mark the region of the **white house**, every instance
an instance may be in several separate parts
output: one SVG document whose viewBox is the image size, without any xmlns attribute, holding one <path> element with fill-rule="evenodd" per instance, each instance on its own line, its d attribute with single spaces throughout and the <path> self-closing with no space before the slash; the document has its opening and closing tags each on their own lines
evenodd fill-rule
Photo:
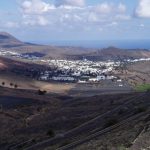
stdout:
<svg viewBox="0 0 150 150">
<path fill-rule="evenodd" d="M 103 75 L 99 76 L 97 76 L 97 80 L 100 81 L 101 80 L 105 80 L 107 78 Z"/>
<path fill-rule="evenodd" d="M 96 78 L 91 78 L 90 77 L 89 82 L 97 82 L 99 80 Z"/>
</svg>

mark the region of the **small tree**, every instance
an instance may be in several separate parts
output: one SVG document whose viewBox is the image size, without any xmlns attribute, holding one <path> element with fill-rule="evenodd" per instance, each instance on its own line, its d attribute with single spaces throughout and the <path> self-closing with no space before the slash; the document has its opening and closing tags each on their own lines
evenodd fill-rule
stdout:
<svg viewBox="0 0 150 150">
<path fill-rule="evenodd" d="M 15 84 L 11 83 L 10 82 L 10 86 L 13 86 Z"/>
<path fill-rule="evenodd" d="M 146 111 L 148 109 L 144 106 L 140 106 L 136 108 L 136 113 L 141 113 Z"/>
<path fill-rule="evenodd" d="M 39 89 L 38 92 L 39 95 L 44 95 L 48 92 L 44 90 L 43 91 Z"/>
<path fill-rule="evenodd" d="M 114 125 L 118 123 L 118 120 L 114 118 L 115 119 L 111 119 L 106 122 L 104 126 L 106 128 Z"/>
<path fill-rule="evenodd" d="M 16 85 L 15 83 L 14 88 L 17 89 L 18 87 L 17 83 Z"/>
<path fill-rule="evenodd" d="M 1 106 L 0 104 L 0 112 L 2 112 L 3 108 L 2 104 Z"/>
<path fill-rule="evenodd" d="M 47 133 L 48 136 L 50 137 L 54 137 L 55 135 L 54 131 L 51 129 L 49 129 Z"/>
<path fill-rule="evenodd" d="M 5 86 L 5 82 L 2 82 L 2 86 Z"/>
</svg>

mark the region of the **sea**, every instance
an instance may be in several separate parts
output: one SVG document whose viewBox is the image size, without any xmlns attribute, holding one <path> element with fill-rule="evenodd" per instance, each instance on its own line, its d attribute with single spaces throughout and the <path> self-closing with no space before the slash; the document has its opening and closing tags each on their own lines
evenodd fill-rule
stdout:
<svg viewBox="0 0 150 150">
<path fill-rule="evenodd" d="M 30 41 L 33 43 L 48 45 L 59 46 L 68 46 L 75 47 L 92 48 L 102 48 L 113 47 L 125 49 L 150 49 L 150 39 L 145 39 L 147 40 L 79 40 L 81 41 L 77 40 L 76 41 L 70 40 L 54 41 L 43 41 L 45 42 L 39 41 Z"/>
</svg>

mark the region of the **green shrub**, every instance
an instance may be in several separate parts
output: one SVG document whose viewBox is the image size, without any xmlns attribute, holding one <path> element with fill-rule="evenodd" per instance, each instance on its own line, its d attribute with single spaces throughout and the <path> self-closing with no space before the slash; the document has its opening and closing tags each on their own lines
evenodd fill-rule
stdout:
<svg viewBox="0 0 150 150">
<path fill-rule="evenodd" d="M 47 133 L 48 136 L 50 137 L 54 137 L 55 135 L 54 131 L 51 129 L 49 129 Z"/>
<path fill-rule="evenodd" d="M 146 111 L 148 109 L 146 107 L 142 106 L 141 107 L 137 107 L 136 109 L 136 113 L 141 113 Z"/>
<path fill-rule="evenodd" d="M 65 141 L 61 143 L 60 147 L 66 146 L 67 145 L 71 143 L 70 140 L 65 140 Z"/>
<path fill-rule="evenodd" d="M 44 95 L 48 92 L 44 90 L 42 92 L 42 90 L 38 90 L 38 94 L 40 95 Z"/>
<path fill-rule="evenodd" d="M 126 150 L 125 146 L 122 145 L 118 147 L 117 150 Z"/>
<path fill-rule="evenodd" d="M 150 84 L 144 84 L 136 86 L 135 90 L 136 88 L 136 91 L 141 92 L 143 92 L 150 91 Z"/>
</svg>

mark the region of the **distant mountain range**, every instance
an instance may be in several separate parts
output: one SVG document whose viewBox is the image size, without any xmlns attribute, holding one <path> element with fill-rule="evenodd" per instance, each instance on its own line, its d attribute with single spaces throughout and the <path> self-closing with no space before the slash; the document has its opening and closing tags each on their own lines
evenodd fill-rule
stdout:
<svg viewBox="0 0 150 150">
<path fill-rule="evenodd" d="M 2 48 L 8 50 L 16 51 L 22 53 L 29 53 L 38 52 L 42 54 L 46 54 L 45 57 L 54 58 L 58 58 L 62 59 L 66 58 L 67 59 L 81 59 L 86 58 L 90 60 L 112 60 L 125 59 L 132 58 L 130 59 L 141 58 L 150 58 L 150 50 L 144 49 L 121 49 L 113 47 L 110 47 L 102 49 L 95 49 L 78 47 L 62 46 L 55 46 L 41 45 L 29 43 L 26 43 L 19 40 L 10 34 L 5 32 L 0 32 L 0 48 Z"/>
<path fill-rule="evenodd" d="M 98 50 L 94 51 L 96 52 L 92 52 L 88 54 L 87 54 L 86 58 L 91 59 L 99 59 L 97 60 L 101 59 L 104 60 L 108 59 L 106 60 L 111 59 L 109 60 L 113 59 L 117 60 L 122 59 L 128 59 L 143 58 L 150 58 L 150 51 L 145 49 L 121 49 L 113 47 L 110 47 L 102 49 Z"/>
</svg>

